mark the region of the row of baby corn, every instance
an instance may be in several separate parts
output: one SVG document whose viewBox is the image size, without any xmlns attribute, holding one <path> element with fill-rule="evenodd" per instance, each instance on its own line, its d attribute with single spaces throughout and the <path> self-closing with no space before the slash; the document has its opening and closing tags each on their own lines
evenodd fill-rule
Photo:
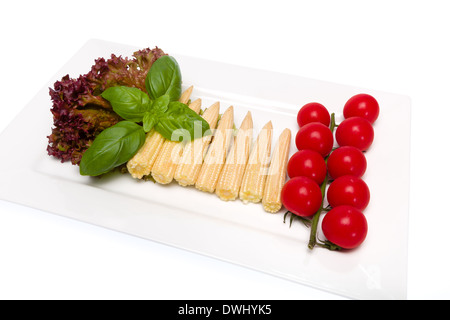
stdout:
<svg viewBox="0 0 450 320">
<path fill-rule="evenodd" d="M 166 140 L 157 132 L 153 130 L 147 134 L 145 143 L 137 153 L 127 164 L 128 170 L 133 177 L 139 179 L 151 174 L 155 181 L 161 184 L 167 184 L 175 180 L 182 186 L 194 185 L 197 189 L 211 193 L 215 192 L 224 201 L 234 200 L 238 197 L 245 202 L 262 202 L 264 209 L 268 212 L 275 213 L 281 209 L 281 191 L 285 181 L 291 135 L 290 129 L 285 129 L 281 134 L 271 156 L 270 156 L 273 127 L 270 121 L 264 126 L 252 147 L 253 123 L 251 113 L 247 113 L 233 141 L 234 110 L 232 106 L 225 111 L 219 120 L 220 103 L 216 102 L 204 111 L 202 116 L 214 131 L 214 135 L 207 135 L 184 144 L 180 142 Z M 179 101 L 188 104 L 194 87 L 189 87 L 181 96 Z M 201 100 L 197 99 L 189 104 L 189 108 L 199 113 L 201 109 Z"/>
</svg>

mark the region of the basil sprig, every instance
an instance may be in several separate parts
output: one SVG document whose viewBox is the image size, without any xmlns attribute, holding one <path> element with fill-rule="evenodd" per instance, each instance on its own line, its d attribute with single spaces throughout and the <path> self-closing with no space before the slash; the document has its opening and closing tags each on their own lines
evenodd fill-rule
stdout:
<svg viewBox="0 0 450 320">
<path fill-rule="evenodd" d="M 166 140 L 179 141 L 181 136 L 184 140 L 194 139 L 210 133 L 208 123 L 185 104 L 177 101 L 181 94 L 181 73 L 178 63 L 173 57 L 163 56 L 154 62 L 147 75 L 145 84 L 148 94 L 136 88 L 122 86 L 112 87 L 105 90 L 101 96 L 110 102 L 113 109 L 124 120 L 100 133 L 82 157 L 80 164 L 80 173 L 84 175 L 97 176 L 105 173 L 116 167 L 125 163 L 135 155 L 145 141 L 145 134 L 153 129 L 160 133 Z"/>
<path fill-rule="evenodd" d="M 209 134 L 208 130 L 210 129 L 209 124 L 194 111 L 181 102 L 175 101 L 169 103 L 167 111 L 163 115 L 159 122 L 155 126 L 155 130 L 159 132 L 163 137 L 169 140 L 176 141 L 181 137 L 185 140 L 192 140 L 198 137 Z"/>
</svg>

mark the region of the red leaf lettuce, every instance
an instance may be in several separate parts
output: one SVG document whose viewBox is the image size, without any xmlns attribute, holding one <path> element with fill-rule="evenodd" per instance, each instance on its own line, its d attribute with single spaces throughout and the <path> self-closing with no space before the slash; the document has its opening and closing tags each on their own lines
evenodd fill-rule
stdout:
<svg viewBox="0 0 450 320">
<path fill-rule="evenodd" d="M 152 49 L 145 49 L 135 52 L 132 59 L 112 54 L 110 59 L 98 58 L 88 73 L 77 78 L 70 78 L 68 74 L 60 80 L 55 82 L 54 87 L 49 89 L 52 102 L 53 125 L 52 132 L 48 137 L 49 142 L 47 148 L 48 154 L 57 158 L 64 162 L 69 160 L 74 164 L 79 164 L 83 154 L 92 143 L 95 138 L 100 132 L 123 119 L 113 111 L 109 102 L 100 96 L 103 91 L 110 87 L 121 86 L 136 87 L 146 92 L 145 85 L 145 78 L 151 66 L 157 59 L 166 54 L 160 49 L 156 47 Z"/>
</svg>

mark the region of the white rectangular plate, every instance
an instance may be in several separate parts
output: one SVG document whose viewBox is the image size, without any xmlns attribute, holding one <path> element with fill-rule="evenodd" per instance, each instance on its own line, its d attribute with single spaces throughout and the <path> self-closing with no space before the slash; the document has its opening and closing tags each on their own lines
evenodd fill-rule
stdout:
<svg viewBox="0 0 450 320">
<path fill-rule="evenodd" d="M 337 115 L 338 123 L 342 118 L 342 108 L 347 99 L 357 93 L 364 92 L 374 95 L 380 103 L 381 113 L 375 125 L 375 142 L 366 154 L 369 167 L 364 178 L 371 191 L 371 202 L 365 212 L 369 225 L 369 235 L 361 248 L 346 252 L 332 252 L 318 248 L 312 251 L 307 250 L 309 231 L 298 222 L 291 227 L 283 223 L 283 211 L 277 214 L 267 214 L 259 203 L 244 205 L 241 201 L 223 202 L 216 195 L 203 193 L 193 188 L 183 188 L 174 183 L 167 186 L 133 180 L 129 175 L 114 174 L 100 179 L 79 176 L 78 168 L 67 163 L 63 164 L 47 155 L 46 148 L 52 125 L 51 104 L 47 88 L 67 73 L 74 77 L 88 72 L 95 59 L 101 56 L 107 58 L 112 54 L 130 56 L 137 48 L 91 39 L 36 96 L 0 136 L 0 145 L 4 155 L 0 159 L 0 198 L 14 202 L 213 257 L 352 298 L 369 299 L 406 299 L 408 198 L 409 193 L 410 102 L 408 97 L 375 91 L 205 60 L 171 53 L 179 62 L 183 76 L 183 86 L 195 85 L 192 98 L 202 98 L 204 108 L 216 101 L 221 101 L 221 112 L 230 105 L 234 105 L 236 124 L 239 125 L 247 111 L 252 111 L 256 134 L 269 119 L 274 124 L 274 140 L 286 126 L 292 130 L 291 154 L 295 152 L 296 114 L 301 105 L 314 101 L 320 102 Z"/>
</svg>

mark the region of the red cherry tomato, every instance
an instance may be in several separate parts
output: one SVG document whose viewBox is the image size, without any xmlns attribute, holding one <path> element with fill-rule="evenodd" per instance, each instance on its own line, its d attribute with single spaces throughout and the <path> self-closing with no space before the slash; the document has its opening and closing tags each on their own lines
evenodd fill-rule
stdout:
<svg viewBox="0 0 450 320">
<path fill-rule="evenodd" d="M 357 148 L 362 151 L 366 150 L 370 147 L 373 142 L 374 138 L 374 131 L 372 126 L 370 122 L 363 118 L 359 117 L 352 117 L 345 120 L 339 124 L 336 130 L 336 140 L 340 146 L 353 146 Z"/>
<path fill-rule="evenodd" d="M 322 204 L 322 195 L 321 190 L 317 183 L 311 179 L 306 177 L 294 177 L 286 182 L 286 183 L 282 189 L 281 196 L 281 200 L 286 209 L 299 216 L 305 217 L 310 216 L 317 212 Z"/>
<path fill-rule="evenodd" d="M 360 210 L 364 210 L 368 206 L 370 199 L 370 193 L 369 189 L 367 185 L 362 179 L 352 176 L 342 176 L 333 181 L 330 185 L 327 191 L 327 198 L 328 202 L 332 207 L 336 207 L 342 205 L 349 205 L 354 207 Z"/>
<path fill-rule="evenodd" d="M 354 147 L 350 146 L 344 146 L 336 149 L 332 152 L 328 158 L 327 163 L 328 172 L 331 178 L 335 179 L 342 176 L 347 175 L 355 176 L 361 178 L 364 174 L 366 170 L 367 166 L 367 162 L 365 157 L 363 153 L 358 149 Z"/>
<path fill-rule="evenodd" d="M 353 249 L 361 245 L 366 238 L 368 231 L 368 223 L 363 213 L 355 208 L 350 206 L 338 206 L 329 211 L 325 216 L 322 222 L 322 230 L 325 237 L 333 243 L 345 249 Z"/>
<path fill-rule="evenodd" d="M 322 123 L 314 122 L 303 126 L 297 133 L 295 142 L 298 150 L 304 150 L 306 149 L 316 151 L 324 157 L 328 155 L 332 149 L 334 141 L 333 136 L 330 129 Z"/>
<path fill-rule="evenodd" d="M 287 171 L 290 178 L 293 178 L 297 176 L 304 176 L 310 178 L 320 185 L 324 180 L 326 176 L 327 170 L 325 161 L 321 155 L 317 152 L 310 150 L 300 150 L 295 153 L 289 160 L 287 167 Z"/>
<path fill-rule="evenodd" d="M 329 126 L 330 122 L 330 115 L 327 109 L 321 104 L 316 102 L 312 102 L 305 105 L 300 109 L 297 115 L 297 121 L 299 126 L 301 127 L 309 123 L 315 122 L 319 122 L 325 125 L 325 126 Z"/>
<path fill-rule="evenodd" d="M 349 99 L 346 103 L 344 107 L 343 112 L 345 118 L 355 117 L 361 117 L 367 119 L 372 125 L 376 121 L 379 115 L 379 105 L 377 101 L 373 96 L 366 94 L 357 94 Z"/>
</svg>

